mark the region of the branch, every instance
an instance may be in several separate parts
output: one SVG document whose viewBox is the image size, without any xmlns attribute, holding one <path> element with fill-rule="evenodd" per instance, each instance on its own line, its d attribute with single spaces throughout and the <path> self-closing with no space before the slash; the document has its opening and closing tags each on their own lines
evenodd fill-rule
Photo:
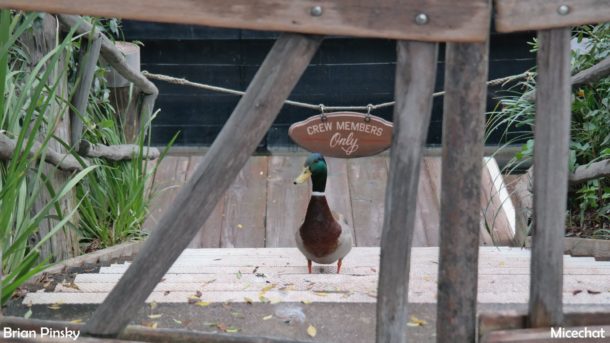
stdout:
<svg viewBox="0 0 610 343">
<path fill-rule="evenodd" d="M 65 154 L 59 153 L 47 147 L 45 157 L 45 161 L 56 166 L 61 170 L 66 171 L 79 171 L 83 169 L 83 167 L 75 157 L 69 154 Z M 0 133 L 0 160 L 8 160 L 12 159 L 16 149 L 16 141 L 3 133 Z M 38 160 L 42 155 L 38 153 L 43 149 L 42 145 L 38 142 L 34 142 L 33 146 L 28 153 L 28 157 L 36 157 Z"/>
<path fill-rule="evenodd" d="M 579 166 L 573 173 L 569 175 L 569 180 L 570 184 L 576 184 L 602 177 L 610 176 L 610 160 L 602 160 L 604 161 L 595 162 L 588 165 L 583 166 Z"/>
<path fill-rule="evenodd" d="M 156 86 L 139 72 L 128 65 L 123 55 L 116 47 L 112 41 L 102 33 L 100 33 L 101 44 L 101 55 L 113 68 L 125 78 L 131 82 L 145 93 L 149 95 L 157 96 L 159 92 Z M 76 32 L 79 34 L 87 34 L 93 30 L 93 26 L 89 23 L 84 21 L 82 17 L 75 15 L 67 15 L 59 14 L 58 19 L 63 26 L 69 28 L 77 26 Z"/>
<path fill-rule="evenodd" d="M 79 146 L 79 154 L 83 156 L 102 158 L 109 160 L 115 161 L 130 160 L 136 158 L 140 153 L 140 146 L 129 144 L 108 146 L 100 144 L 92 144 L 88 141 L 82 140 Z M 143 159 L 150 159 L 150 160 L 158 158 L 160 154 L 159 150 L 155 148 L 144 147 L 142 153 Z"/>
</svg>

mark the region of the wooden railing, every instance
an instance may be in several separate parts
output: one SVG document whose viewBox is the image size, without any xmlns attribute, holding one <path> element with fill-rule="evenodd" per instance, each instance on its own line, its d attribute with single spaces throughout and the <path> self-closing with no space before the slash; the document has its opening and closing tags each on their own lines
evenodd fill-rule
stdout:
<svg viewBox="0 0 610 343">
<path fill-rule="evenodd" d="M 195 24 L 222 27 L 295 32 L 280 36 L 218 137 L 189 181 L 183 186 L 172 207 L 165 213 L 138 256 L 113 290 L 82 329 L 89 336 L 118 337 L 153 289 L 197 232 L 197 223 L 204 222 L 266 132 L 319 46 L 322 37 L 303 34 L 357 36 L 399 39 L 395 94 L 394 128 L 381 252 L 377 313 L 377 342 L 406 342 L 406 332 L 410 251 L 414 227 L 419 165 L 430 116 L 438 42 L 447 42 L 445 72 L 440 261 L 439 266 L 437 336 L 439 342 L 473 342 L 477 340 L 476 321 L 480 185 L 486 91 L 488 47 L 492 5 L 488 0 L 389 1 L 325 0 L 274 1 L 268 0 L 109 0 L 102 2 L 83 0 L 0 0 L 0 7 L 51 12 L 96 15 L 154 21 Z M 496 30 L 500 32 L 539 30 L 538 75 L 536 98 L 535 153 L 535 227 L 532 246 L 530 303 L 527 323 L 531 328 L 563 325 L 562 292 L 563 235 L 568 177 L 568 152 L 570 116 L 569 26 L 610 21 L 610 0 L 495 0 Z M 256 342 L 257 338 L 244 338 L 239 342 Z"/>
</svg>

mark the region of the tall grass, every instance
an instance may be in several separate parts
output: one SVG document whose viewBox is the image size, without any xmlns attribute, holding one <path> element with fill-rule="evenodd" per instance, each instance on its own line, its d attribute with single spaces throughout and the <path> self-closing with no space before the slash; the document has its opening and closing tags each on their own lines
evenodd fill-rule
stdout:
<svg viewBox="0 0 610 343">
<path fill-rule="evenodd" d="M 16 139 L 16 149 L 10 161 L 0 161 L 0 248 L 2 252 L 2 286 L 1 303 L 5 303 L 18 286 L 48 265 L 48 259 L 40 262 L 40 247 L 53 235 L 65 226 L 77 210 L 77 206 L 67 213 L 62 213 L 58 204 L 95 166 L 89 167 L 74 175 L 59 189 L 54 189 L 42 172 L 46 169 L 44 159 L 49 142 L 52 138 L 60 110 L 53 114 L 50 110 L 53 105 L 57 105 L 56 93 L 61 77 L 56 77 L 53 83 L 49 82 L 51 75 L 67 69 L 60 65 L 62 54 L 66 53 L 74 38 L 74 31 L 69 32 L 64 39 L 29 71 L 23 58 L 23 52 L 18 48 L 17 39 L 32 26 L 38 15 L 34 14 L 12 13 L 8 10 L 1 10 L 0 15 L 0 89 L 3 93 L 0 102 L 0 129 L 6 134 Z M 55 225 L 32 246 L 28 240 L 38 233 L 41 222 L 49 217 L 54 208 Z M 38 210 L 35 206 L 35 201 L 42 191 L 48 191 L 52 198 Z M 40 135 L 39 131 L 43 133 L 40 143 L 41 147 L 33 156 L 28 153 Z M 46 126 L 45 132 L 40 130 Z"/>
</svg>

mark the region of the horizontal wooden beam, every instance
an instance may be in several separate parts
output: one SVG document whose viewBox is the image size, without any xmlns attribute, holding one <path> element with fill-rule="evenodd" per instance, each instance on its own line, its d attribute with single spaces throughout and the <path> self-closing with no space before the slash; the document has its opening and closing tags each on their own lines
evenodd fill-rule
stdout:
<svg viewBox="0 0 610 343">
<path fill-rule="evenodd" d="M 496 15 L 495 16 L 496 30 L 500 32 L 509 32 L 546 29 L 575 26 L 587 24 L 601 23 L 610 21 L 610 0 L 548 0 L 544 1 L 536 0 L 495 0 Z"/>
<path fill-rule="evenodd" d="M 463 0 L 456 4 L 454 0 L 423 1 L 419 0 L 385 0 L 373 1 L 351 0 L 213 0 L 111 0 L 101 1 L 79 0 L 0 0 L 0 7 L 25 10 L 100 16 L 148 21 L 202 25 L 216 27 L 249 29 L 256 30 L 294 32 L 325 35 L 339 35 L 427 41 L 452 41 L 469 42 L 484 41 L 489 31 L 490 15 L 490 0 Z"/>
</svg>

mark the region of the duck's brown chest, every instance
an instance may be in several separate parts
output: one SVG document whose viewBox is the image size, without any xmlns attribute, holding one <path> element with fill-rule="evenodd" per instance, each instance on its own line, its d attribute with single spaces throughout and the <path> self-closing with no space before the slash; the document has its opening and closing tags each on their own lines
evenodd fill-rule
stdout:
<svg viewBox="0 0 610 343">
<path fill-rule="evenodd" d="M 317 257 L 322 257 L 331 254 L 337 249 L 339 242 L 339 237 L 341 234 L 341 227 L 333 217 L 325 197 L 321 196 L 315 196 L 310 199 L 304 223 L 299 230 L 304 247 L 312 254 Z"/>
</svg>

